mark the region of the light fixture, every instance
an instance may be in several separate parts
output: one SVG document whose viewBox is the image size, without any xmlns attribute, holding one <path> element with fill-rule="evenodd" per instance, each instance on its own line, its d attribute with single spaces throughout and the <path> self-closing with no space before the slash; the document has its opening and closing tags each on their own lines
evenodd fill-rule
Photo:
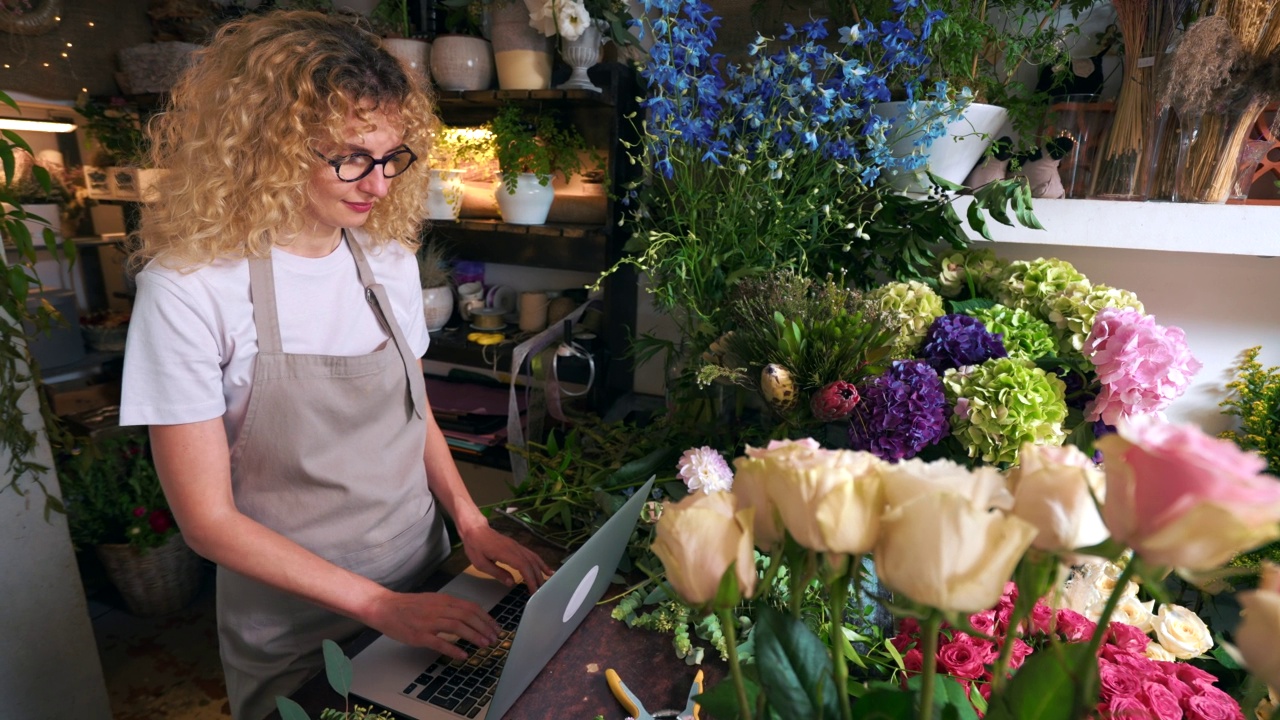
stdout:
<svg viewBox="0 0 1280 720">
<path fill-rule="evenodd" d="M 74 122 L 59 120 L 37 120 L 0 117 L 0 129 L 6 129 L 20 132 L 24 131 L 35 132 L 62 133 L 74 132 L 77 127 Z"/>
</svg>

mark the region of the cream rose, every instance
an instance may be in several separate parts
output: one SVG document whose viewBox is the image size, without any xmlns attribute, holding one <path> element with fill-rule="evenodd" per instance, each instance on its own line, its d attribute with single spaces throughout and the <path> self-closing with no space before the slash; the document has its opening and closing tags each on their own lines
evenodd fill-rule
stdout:
<svg viewBox="0 0 1280 720">
<path fill-rule="evenodd" d="M 969 498 L 953 492 L 934 491 L 918 495 L 902 505 L 890 508 L 881 519 L 881 537 L 875 551 L 877 572 L 887 587 L 919 603 L 947 611 L 971 613 L 989 609 L 998 602 L 1014 567 L 1030 545 L 1037 530 L 1024 520 L 976 504 Z"/>
<path fill-rule="evenodd" d="M 941 491 L 957 493 L 969 499 L 977 506 L 984 508 L 994 507 L 1006 511 L 1012 509 L 1015 500 L 1008 490 L 1007 480 L 995 469 L 986 465 L 972 470 L 946 459 L 927 462 L 917 459 L 909 459 L 894 464 L 884 463 L 879 469 L 884 481 L 886 504 L 890 507 L 902 506 L 912 499 L 921 495 Z"/>
<path fill-rule="evenodd" d="M 763 451 L 754 450 L 735 461 L 739 495 L 739 506 L 770 507 L 776 509 L 783 526 L 800 545 L 815 551 L 848 554 L 866 553 L 871 550 L 878 535 L 880 514 L 884 506 L 879 469 L 884 463 L 870 453 L 845 450 L 827 450 L 800 443 L 778 444 Z M 759 496 L 761 487 L 768 501 L 762 503 Z M 766 537 L 772 528 L 765 527 Z"/>
<path fill-rule="evenodd" d="M 1037 548 L 1048 552 L 1061 553 L 1102 543 L 1109 535 L 1093 496 L 1102 499 L 1105 488 L 1105 477 L 1089 457 L 1072 445 L 1057 447 L 1026 443 L 1020 450 L 1019 465 L 1009 472 L 1008 479 L 1014 498 L 1013 513 L 1036 526 L 1039 531 L 1033 544 Z"/>
<path fill-rule="evenodd" d="M 750 509 L 738 510 L 731 493 L 691 493 L 677 503 L 666 505 L 656 524 L 656 537 L 651 548 L 663 563 L 668 580 L 681 598 L 694 607 L 708 608 L 715 598 L 722 578 L 733 564 L 741 596 L 752 597 L 757 579 L 751 533 L 752 513 Z"/>
<path fill-rule="evenodd" d="M 1239 600 L 1241 607 L 1241 619 L 1234 636 L 1237 650 L 1252 673 L 1272 688 L 1280 688 L 1280 646 L 1275 641 L 1280 635 L 1280 569 L 1273 565 L 1266 565 L 1258 589 L 1239 593 Z"/>
<path fill-rule="evenodd" d="M 1144 651 L 1145 657 L 1156 661 L 1173 662 L 1177 659 L 1172 654 L 1156 641 L 1150 641 Z"/>
<path fill-rule="evenodd" d="M 1068 584 L 1062 595 L 1063 606 L 1076 612 L 1096 623 L 1100 617 L 1101 611 L 1105 604 L 1106 597 L 1101 594 L 1090 579 L 1081 575 L 1076 575 Z"/>
<path fill-rule="evenodd" d="M 1135 595 L 1125 595 L 1120 598 L 1111 617 L 1111 621 L 1118 621 L 1138 628 L 1145 633 L 1151 633 L 1153 629 L 1153 620 L 1154 601 L 1141 602 Z"/>
<path fill-rule="evenodd" d="M 1193 612 L 1181 606 L 1170 604 L 1161 605 L 1153 624 L 1153 629 L 1159 643 L 1175 658 L 1185 660 L 1200 656 L 1213 647 L 1212 635 L 1203 621 Z"/>
</svg>

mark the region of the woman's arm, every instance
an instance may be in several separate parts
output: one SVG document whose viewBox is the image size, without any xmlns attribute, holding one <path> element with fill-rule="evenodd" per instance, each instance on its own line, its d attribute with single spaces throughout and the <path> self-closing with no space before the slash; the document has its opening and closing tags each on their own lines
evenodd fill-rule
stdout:
<svg viewBox="0 0 1280 720">
<path fill-rule="evenodd" d="M 467 654 L 438 635 L 447 632 L 481 646 L 495 642 L 500 627 L 477 604 L 437 593 L 397 593 L 355 573 L 336 566 L 239 512 L 231 492 L 229 447 L 221 418 L 188 424 L 150 426 L 153 457 L 167 499 L 188 545 L 202 556 L 229 569 L 363 623 L 407 644 L 428 647 L 461 660 Z"/>
<path fill-rule="evenodd" d="M 506 570 L 495 563 L 500 562 L 518 571 L 531 592 L 536 591 L 546 576 L 551 574 L 551 569 L 536 553 L 490 528 L 487 518 L 480 511 L 463 483 L 444 436 L 435 420 L 428 403 L 426 410 L 427 428 L 424 461 L 430 489 L 453 519 L 469 559 L 480 570 L 509 584 L 514 584 L 515 578 Z"/>
</svg>

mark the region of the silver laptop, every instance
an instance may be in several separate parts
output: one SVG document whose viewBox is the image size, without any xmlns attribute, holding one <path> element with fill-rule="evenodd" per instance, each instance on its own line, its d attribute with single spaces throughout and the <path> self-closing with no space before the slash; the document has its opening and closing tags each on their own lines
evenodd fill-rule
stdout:
<svg viewBox="0 0 1280 720">
<path fill-rule="evenodd" d="M 429 649 L 410 647 L 383 635 L 353 658 L 352 695 L 419 720 L 468 718 L 472 720 L 500 720 L 600 599 L 611 581 L 655 480 L 651 477 L 535 594 L 529 595 L 522 584 L 511 589 L 471 567 L 444 586 L 439 592 L 470 600 L 489 610 L 503 628 L 503 638 L 492 648 L 478 648 L 464 641 L 458 642 L 471 655 L 466 661 L 453 660 Z"/>
</svg>

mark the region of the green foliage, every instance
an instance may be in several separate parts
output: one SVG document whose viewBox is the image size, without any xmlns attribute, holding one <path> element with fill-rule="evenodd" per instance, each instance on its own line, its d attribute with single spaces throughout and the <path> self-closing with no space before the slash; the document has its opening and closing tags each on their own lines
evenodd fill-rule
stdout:
<svg viewBox="0 0 1280 720">
<path fill-rule="evenodd" d="M 66 506 L 71 537 L 75 545 L 82 548 L 105 543 L 128 543 L 140 548 L 157 547 L 177 531 L 153 464 L 147 454 L 147 439 L 134 433 L 101 439 L 82 438 L 78 447 L 58 463 L 58 476 Z"/>
<path fill-rule="evenodd" d="M 148 142 L 142 128 L 141 118 L 137 109 L 122 101 L 113 100 L 110 104 L 105 104 L 83 97 L 74 109 L 87 120 L 83 127 L 91 143 L 99 148 L 101 157 L 96 164 L 130 166 L 128 165 L 145 166 L 149 150 Z"/>
<path fill-rule="evenodd" d="M 413 27 L 409 19 L 408 0 L 379 0 L 378 4 L 369 12 L 369 20 L 378 31 L 384 35 L 410 39 L 414 36 Z"/>
<path fill-rule="evenodd" d="M 483 18 L 487 4 L 487 0 L 442 0 L 439 4 L 446 8 L 446 13 L 443 23 L 445 32 L 451 34 L 458 34 L 476 37 L 481 37 Z"/>
<path fill-rule="evenodd" d="M 1056 644 L 1034 653 L 1016 673 L 1004 692 L 993 697 L 986 717 L 992 720 L 1070 720 L 1087 715 L 1096 701 L 1098 664 L 1091 656 L 1092 648 L 1086 643 Z"/>
<path fill-rule="evenodd" d="M 873 303 L 866 302 L 861 292 L 844 287 L 841 280 L 830 277 L 818 282 L 789 269 L 743 278 L 736 286 L 727 307 L 726 322 L 731 331 L 719 342 L 725 346 L 722 354 L 713 351 L 703 359 L 722 368 L 746 368 L 736 382 L 756 390 L 762 367 L 775 362 L 791 371 L 802 397 L 836 380 L 856 381 L 879 370 L 879 363 L 887 357 L 891 340 L 889 323 Z M 808 416 L 807 405 L 799 403 L 791 420 L 801 424 Z"/>
<path fill-rule="evenodd" d="M 321 711 L 320 720 L 393 720 L 393 715 L 388 711 L 381 711 L 374 713 L 371 707 L 354 706 L 350 705 L 349 692 L 353 674 L 351 662 L 334 641 L 326 639 L 321 642 L 325 663 L 326 678 L 334 691 L 341 695 L 346 703 L 345 711 L 326 708 Z M 309 716 L 303 708 L 291 699 L 281 696 L 276 696 L 277 708 L 283 720 L 310 720 Z"/>
<path fill-rule="evenodd" d="M 0 163 L 4 180 L 0 187 L 0 237 L 18 253 L 14 265 L 0 265 L 0 387 L 0 450 L 6 454 L 5 481 L 0 490 L 11 489 L 20 495 L 25 495 L 24 481 L 35 484 L 45 496 L 44 514 L 47 521 L 51 512 L 62 512 L 62 502 L 46 488 L 41 478 L 50 468 L 33 459 L 38 440 L 37 428 L 29 424 L 28 409 L 21 399 L 34 386 L 39 387 L 39 367 L 31 356 L 27 343 L 27 325 L 40 333 L 65 320 L 46 300 L 33 309 L 28 306 L 29 293 L 42 287 L 35 269 L 38 257 L 26 221 L 47 222 L 24 211 L 21 198 L 14 186 L 17 151 L 32 152 L 30 147 L 15 131 L 0 131 Z M 38 392 L 39 417 L 55 452 L 71 443 L 71 438 L 52 412 L 44 393 Z M 69 240 L 60 240 L 47 226 L 42 232 L 45 244 L 57 259 L 73 264 L 77 257 L 74 244 Z M 51 189 L 52 181 L 45 168 L 33 168 L 33 173 L 41 188 Z M 6 94 L 0 91 L 0 102 L 19 112 L 18 105 Z"/>
<path fill-rule="evenodd" d="M 493 145 L 504 186 L 514 195 L 518 174 L 533 173 L 541 185 L 547 185 L 556 172 L 562 173 L 567 178 L 582 171 L 584 166 L 580 153 L 588 152 L 585 140 L 574 126 L 557 118 L 555 114 L 544 108 L 536 113 L 514 104 L 504 104 L 489 125 L 493 138 Z M 592 162 L 599 165 L 600 159 L 596 156 Z"/>
<path fill-rule="evenodd" d="M 754 633 L 760 681 L 772 707 L 784 718 L 834 718 L 839 716 L 837 692 L 831 659 L 826 647 L 804 623 L 770 608 L 764 608 L 759 611 Z"/>
<path fill-rule="evenodd" d="M 1222 432 L 1221 437 L 1231 440 L 1243 449 L 1258 452 L 1267 460 L 1269 474 L 1280 475 L 1280 367 L 1275 366 L 1264 369 L 1257 359 L 1261 351 L 1260 345 L 1242 351 L 1240 362 L 1236 368 L 1234 380 L 1226 385 L 1231 394 L 1219 405 L 1224 408 L 1223 414 L 1239 418 L 1239 429 Z"/>
</svg>

